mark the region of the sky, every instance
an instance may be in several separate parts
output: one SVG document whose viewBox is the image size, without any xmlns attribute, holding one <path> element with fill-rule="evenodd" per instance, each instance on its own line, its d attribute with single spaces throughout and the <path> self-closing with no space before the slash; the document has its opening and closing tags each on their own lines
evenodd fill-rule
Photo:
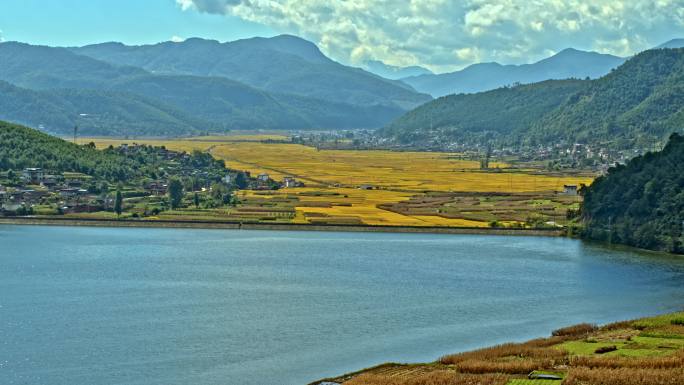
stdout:
<svg viewBox="0 0 684 385">
<path fill-rule="evenodd" d="M 653 47 L 671 39 L 684 37 L 684 0 L 362 0 L 0 0 L 0 39 L 48 45 L 71 46 L 116 40 L 128 44 L 142 44 L 196 37 L 227 41 L 255 36 L 272 36 L 282 33 L 295 34 L 316 43 L 326 55 L 345 64 L 361 65 L 368 60 L 379 60 L 395 66 L 421 65 L 437 72 L 455 70 L 473 63 L 495 61 L 505 64 L 529 63 L 547 57 L 568 47 L 625 56 Z"/>
</svg>

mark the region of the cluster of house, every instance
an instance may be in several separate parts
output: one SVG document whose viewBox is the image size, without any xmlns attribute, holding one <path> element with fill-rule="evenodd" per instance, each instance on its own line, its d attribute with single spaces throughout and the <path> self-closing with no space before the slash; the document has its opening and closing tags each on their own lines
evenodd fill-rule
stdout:
<svg viewBox="0 0 684 385">
<path fill-rule="evenodd" d="M 76 174 L 67 176 L 47 174 L 42 168 L 27 168 L 22 171 L 20 183 L 11 188 L 0 185 L 0 213 L 6 214 L 19 212 L 44 203 L 49 199 L 59 204 L 62 212 L 85 212 L 102 210 L 107 203 L 103 198 L 99 203 L 97 197 L 82 187 L 87 176 Z"/>
<path fill-rule="evenodd" d="M 265 173 L 260 173 L 254 180 L 250 182 L 248 188 L 254 190 L 270 190 L 282 188 L 287 188 L 304 187 L 304 183 L 297 181 L 293 176 L 287 176 L 283 178 L 282 182 L 278 182 L 272 179 L 269 174 Z M 250 178 L 250 173 L 246 172 L 247 177 Z"/>
<path fill-rule="evenodd" d="M 22 171 L 20 183 L 13 183 L 11 188 L 0 184 L 0 215 L 25 214 L 35 206 L 49 204 L 53 205 L 57 204 L 61 213 L 77 213 L 102 211 L 112 209 L 114 204 L 114 198 L 105 194 L 92 193 L 83 186 L 89 177 L 81 174 L 55 175 L 49 174 L 40 168 L 27 168 Z M 275 181 L 267 173 L 261 173 L 254 179 L 246 171 L 247 188 L 257 190 L 269 190 L 281 188 L 287 188 L 304 187 L 303 183 L 290 176 L 284 177 L 282 182 Z M 168 180 L 152 180 L 142 186 L 144 191 L 151 196 L 165 196 L 168 192 Z M 189 169 L 181 171 L 181 175 L 196 177 L 202 184 L 202 188 L 209 188 L 208 176 L 205 171 Z M 228 173 L 222 178 L 222 182 L 229 186 L 235 183 L 236 174 Z M 167 152 L 171 155 L 179 153 Z"/>
</svg>

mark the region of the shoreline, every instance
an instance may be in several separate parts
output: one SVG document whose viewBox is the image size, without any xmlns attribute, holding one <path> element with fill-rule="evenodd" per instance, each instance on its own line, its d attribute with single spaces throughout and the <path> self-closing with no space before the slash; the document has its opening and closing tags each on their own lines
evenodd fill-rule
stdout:
<svg viewBox="0 0 684 385">
<path fill-rule="evenodd" d="M 592 324 L 586 323 L 571 325 L 552 331 L 550 335 L 519 342 L 507 342 L 496 345 L 485 345 L 477 348 L 446 354 L 431 362 L 385 362 L 336 376 L 316 380 L 306 385 L 341 385 L 351 381 L 356 385 L 371 385 L 378 381 L 385 385 L 389 379 L 397 379 L 392 385 L 417 384 L 409 380 L 429 379 L 429 373 L 450 373 L 452 380 L 461 374 L 470 380 L 479 379 L 477 383 L 489 384 L 487 376 L 506 376 L 508 384 L 537 379 L 536 375 L 550 375 L 554 377 L 540 380 L 551 385 L 561 385 L 567 377 L 586 377 L 588 373 L 574 373 L 590 367 L 595 371 L 588 379 L 601 379 L 612 378 L 615 374 L 615 368 L 628 368 L 640 370 L 640 374 L 657 375 L 658 371 L 679 368 L 680 372 L 666 372 L 667 375 L 683 375 L 684 350 L 684 345 L 674 347 L 658 341 L 647 342 L 650 337 L 677 341 L 684 337 L 684 329 L 670 330 L 669 326 L 682 324 L 684 312 L 680 310 L 628 320 L 614 321 L 603 324 Z M 551 359 L 546 363 L 535 363 L 529 367 L 502 364 L 498 359 L 515 356 L 521 361 L 534 361 L 534 349 L 557 349 L 562 358 Z M 656 360 L 665 358 L 674 361 L 670 366 L 654 367 L 648 365 L 648 360 Z M 633 339 L 638 340 L 643 344 L 652 344 L 647 348 L 659 350 L 659 354 L 640 353 L 645 347 L 634 344 Z M 649 334 L 666 328 L 670 334 L 654 337 Z M 615 354 L 609 357 L 599 357 L 609 352 L 616 353 L 630 351 L 638 354 Z M 612 361 L 613 367 L 598 364 L 605 358 Z M 468 360 L 475 361 L 479 368 L 469 368 Z M 629 364 L 639 358 L 644 364 L 637 366 Z M 587 365 L 591 360 L 597 360 L 595 366 Z M 670 382 L 656 382 L 660 384 L 670 384 Z"/>
<path fill-rule="evenodd" d="M 462 227 L 407 226 L 377 225 L 350 225 L 338 224 L 332 225 L 318 224 L 270 223 L 248 223 L 232 221 L 191 221 L 177 220 L 173 221 L 161 220 L 132 220 L 124 219 L 118 220 L 87 218 L 40 217 L 0 217 L 0 225 L 24 225 L 57 226 L 115 227 L 167 228 L 256 230 L 289 231 L 314 231 L 347 232 L 407 233 L 450 234 L 485 235 L 510 235 L 560 237 L 565 235 L 565 229 L 525 229 Z"/>
</svg>

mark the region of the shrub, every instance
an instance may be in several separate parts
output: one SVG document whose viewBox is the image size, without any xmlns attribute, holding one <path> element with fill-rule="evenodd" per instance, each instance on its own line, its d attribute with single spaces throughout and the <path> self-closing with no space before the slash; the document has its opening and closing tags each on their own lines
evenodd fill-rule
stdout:
<svg viewBox="0 0 684 385">
<path fill-rule="evenodd" d="M 552 336 L 578 336 L 588 334 L 597 330 L 598 329 L 596 325 L 585 323 L 581 323 L 583 324 L 579 324 L 555 330 L 552 332 Z"/>
<path fill-rule="evenodd" d="M 617 346 L 613 345 L 609 345 L 611 346 L 605 346 L 597 348 L 595 351 L 596 354 L 602 354 L 617 350 Z"/>
</svg>

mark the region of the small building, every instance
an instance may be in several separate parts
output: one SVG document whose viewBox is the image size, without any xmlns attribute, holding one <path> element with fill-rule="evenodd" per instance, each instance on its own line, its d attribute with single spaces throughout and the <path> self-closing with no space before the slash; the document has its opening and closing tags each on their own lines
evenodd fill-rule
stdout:
<svg viewBox="0 0 684 385">
<path fill-rule="evenodd" d="M 145 190 L 149 192 L 152 195 L 157 196 L 161 196 L 166 195 L 168 189 L 168 185 L 162 182 L 156 181 L 157 182 L 152 182 L 148 183 L 145 187 Z"/>
<path fill-rule="evenodd" d="M 68 198 L 77 197 L 82 195 L 86 195 L 88 191 L 84 189 L 74 188 L 64 188 L 59 191 L 60 196 L 64 198 Z"/>
<path fill-rule="evenodd" d="M 294 177 L 290 177 L 288 176 L 289 177 L 284 177 L 283 182 L 283 186 L 286 188 L 292 188 L 297 187 L 297 183 Z"/>
<path fill-rule="evenodd" d="M 26 183 L 33 184 L 37 184 L 42 181 L 44 177 L 44 171 L 40 168 L 25 168 L 22 173 L 22 178 Z"/>
<path fill-rule="evenodd" d="M 564 185 L 563 192 L 564 195 L 577 195 L 578 193 L 578 186 L 576 185 Z"/>
<path fill-rule="evenodd" d="M 270 176 L 266 173 L 262 173 L 257 176 L 257 180 L 263 182 L 268 182 L 270 180 Z"/>
<path fill-rule="evenodd" d="M 359 189 L 364 190 L 373 190 L 373 186 L 371 185 L 364 184 L 364 185 L 359 186 Z"/>
<path fill-rule="evenodd" d="M 226 185 L 230 185 L 232 181 L 232 176 L 230 174 L 226 174 L 222 179 L 223 181 Z"/>
</svg>

